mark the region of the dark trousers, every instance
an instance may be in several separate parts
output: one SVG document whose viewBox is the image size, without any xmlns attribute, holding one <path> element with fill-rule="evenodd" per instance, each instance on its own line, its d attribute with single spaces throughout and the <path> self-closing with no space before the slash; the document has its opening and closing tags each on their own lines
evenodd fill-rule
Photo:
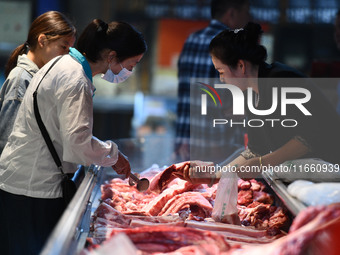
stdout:
<svg viewBox="0 0 340 255">
<path fill-rule="evenodd" d="M 0 253 L 3 255 L 38 255 L 43 247 L 54 227 L 63 213 L 64 205 L 62 198 L 52 199 L 47 199 L 35 198 L 13 194 L 0 190 L 0 244 L 1 249 Z"/>
</svg>

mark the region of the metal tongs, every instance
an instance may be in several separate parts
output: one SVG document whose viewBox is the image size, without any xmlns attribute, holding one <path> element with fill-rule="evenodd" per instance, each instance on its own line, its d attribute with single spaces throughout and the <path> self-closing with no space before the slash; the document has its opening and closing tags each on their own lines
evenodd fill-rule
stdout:
<svg viewBox="0 0 340 255">
<path fill-rule="evenodd" d="M 129 177 L 131 181 L 129 182 L 131 186 L 135 184 L 132 183 L 136 183 L 137 185 L 136 187 L 138 191 L 142 192 L 146 191 L 149 187 L 149 180 L 146 178 L 139 179 L 135 174 L 132 173 L 131 172 Z"/>
</svg>

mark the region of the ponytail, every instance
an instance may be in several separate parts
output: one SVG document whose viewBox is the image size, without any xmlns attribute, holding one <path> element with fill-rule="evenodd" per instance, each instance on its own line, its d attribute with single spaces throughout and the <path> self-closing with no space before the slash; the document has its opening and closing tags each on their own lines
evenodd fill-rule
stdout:
<svg viewBox="0 0 340 255">
<path fill-rule="evenodd" d="M 99 19 L 94 19 L 85 29 L 80 36 L 78 40 L 77 47 L 78 51 L 86 55 L 86 58 L 95 63 L 96 61 L 101 59 L 100 54 L 102 50 L 106 48 L 106 41 L 108 26 L 108 24 L 103 21 Z"/>
<path fill-rule="evenodd" d="M 26 43 L 19 45 L 11 54 L 6 64 L 5 69 L 5 78 L 7 78 L 10 72 L 17 64 L 17 62 L 18 56 L 23 54 L 27 53 L 28 49 L 28 44 Z"/>
<path fill-rule="evenodd" d="M 108 24 L 99 19 L 95 19 L 88 25 L 80 36 L 77 45 L 77 49 L 88 59 L 94 63 L 101 59 L 101 54 L 103 50 L 108 49 L 116 52 L 116 56 L 120 62 L 125 60 L 125 59 L 143 54 L 148 49 L 145 41 L 143 35 L 132 26 L 124 22 L 111 22 Z"/>
</svg>

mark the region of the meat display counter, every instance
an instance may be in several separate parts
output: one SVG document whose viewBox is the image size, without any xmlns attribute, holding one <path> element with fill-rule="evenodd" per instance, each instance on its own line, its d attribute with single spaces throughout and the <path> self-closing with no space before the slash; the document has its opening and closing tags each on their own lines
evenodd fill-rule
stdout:
<svg viewBox="0 0 340 255">
<path fill-rule="evenodd" d="M 85 169 L 86 174 L 75 195 L 63 214 L 57 225 L 51 234 L 43 249 L 41 254 L 46 255 L 69 255 L 77 254 L 84 246 L 88 235 L 90 231 L 90 220 L 93 213 L 98 206 L 101 193 L 100 188 L 102 183 L 118 176 L 111 167 L 103 167 L 92 165 Z M 174 139 L 162 136 L 154 136 L 149 138 L 131 139 L 119 139 L 115 142 L 120 150 L 128 157 L 133 172 L 140 172 L 148 168 L 153 164 L 157 164 L 161 166 L 174 164 L 173 153 Z"/>
<path fill-rule="evenodd" d="M 66 254 L 77 254 L 84 246 L 90 230 L 90 220 L 92 208 L 95 206 L 96 200 L 96 195 L 98 191 L 99 181 L 104 177 L 104 172 L 102 168 L 97 166 L 92 166 L 86 169 L 86 174 L 84 178 L 72 200 L 64 212 L 61 218 L 51 234 L 42 251 L 41 254 L 57 255 Z M 99 191 L 100 193 L 100 186 Z"/>
<path fill-rule="evenodd" d="M 98 206 L 99 206 L 101 194 L 100 186 L 106 181 L 119 176 L 109 167 L 105 168 L 93 165 L 86 168 L 86 174 L 75 195 L 56 226 L 45 245 L 41 254 L 46 255 L 70 255 L 77 254 L 83 249 L 90 232 L 91 217 Z M 119 149 L 128 157 L 132 168 L 132 172 L 140 172 L 151 167 L 152 164 L 156 164 L 160 167 L 167 166 L 176 163 L 173 157 L 173 139 L 161 137 L 155 137 L 148 139 L 122 139 L 115 141 L 118 145 Z M 282 206 L 288 210 L 290 217 L 294 217 L 303 207 L 295 201 L 292 207 L 292 199 L 287 193 L 280 191 L 280 187 L 273 183 L 269 177 L 265 176 L 261 181 L 265 180 L 265 184 L 268 188 L 270 193 L 275 197 L 276 205 Z M 235 145 L 235 151 L 241 147 Z"/>
</svg>

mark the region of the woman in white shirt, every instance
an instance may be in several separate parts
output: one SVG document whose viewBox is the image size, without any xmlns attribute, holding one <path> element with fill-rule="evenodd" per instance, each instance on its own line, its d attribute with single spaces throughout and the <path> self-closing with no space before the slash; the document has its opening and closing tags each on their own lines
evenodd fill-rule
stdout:
<svg viewBox="0 0 340 255">
<path fill-rule="evenodd" d="M 77 49 L 71 48 L 69 54 L 52 60 L 41 69 L 33 78 L 20 108 L 15 122 L 13 131 L 3 152 L 0 159 L 0 206 L 5 208 L 0 224 L 10 222 L 2 231 L 7 231 L 11 254 L 38 254 L 51 231 L 64 210 L 61 187 L 61 174 L 55 163 L 40 131 L 34 114 L 33 101 L 33 94 L 41 80 L 37 95 L 40 115 L 61 161 L 64 173 L 75 173 L 78 164 L 84 165 L 97 164 L 105 167 L 111 166 L 120 174 L 129 175 L 131 169 L 128 160 L 118 149 L 116 144 L 111 141 L 101 141 L 92 135 L 93 121 L 93 103 L 94 87 L 92 83 L 92 77 L 101 73 L 106 73 L 101 77 L 111 82 L 122 82 L 131 74 L 132 70 L 141 59 L 147 48 L 144 38 L 136 29 L 124 22 L 112 22 L 108 24 L 96 18 L 89 24 L 79 38 Z M 58 60 L 44 78 L 45 73 L 58 58 Z M 12 227 L 13 221 L 18 227 Z"/>
</svg>

